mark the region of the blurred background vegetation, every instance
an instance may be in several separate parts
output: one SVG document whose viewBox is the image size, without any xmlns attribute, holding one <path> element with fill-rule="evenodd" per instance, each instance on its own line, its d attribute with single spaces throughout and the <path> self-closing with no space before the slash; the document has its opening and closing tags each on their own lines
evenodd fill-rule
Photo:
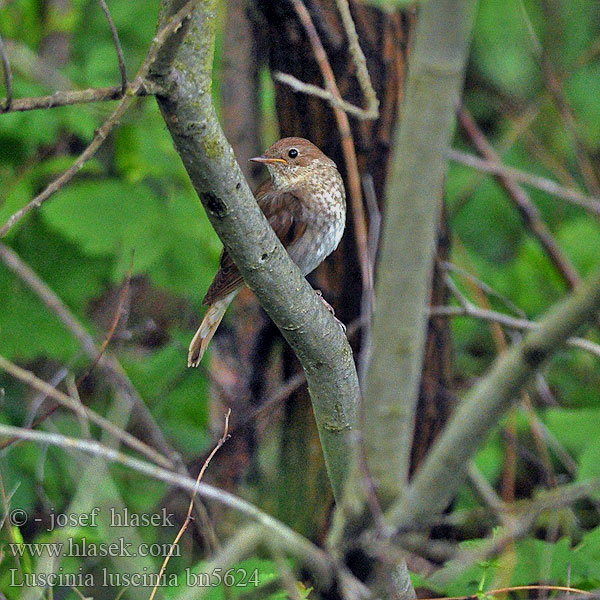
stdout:
<svg viewBox="0 0 600 600">
<path fill-rule="evenodd" d="M 153 99 L 140 97 L 98 153 L 67 187 L 10 231 L 5 241 L 56 293 L 100 344 L 112 323 L 134 250 L 131 285 L 126 307 L 110 345 L 171 444 L 189 464 L 198 461 L 211 447 L 223 416 L 210 417 L 210 378 L 206 369 L 186 369 L 186 347 L 202 313 L 201 300 L 217 267 L 220 245 L 191 186 Z M 600 196 L 600 4 L 593 0 L 481 0 L 475 29 L 463 102 L 507 165 L 549 178 L 594 197 Z M 567 287 L 497 180 L 454 162 L 448 172 L 446 201 L 452 241 L 451 261 L 495 289 L 533 320 L 567 291 Z M 14 97 L 46 95 L 54 91 L 115 85 L 119 82 L 114 46 L 101 8 L 95 0 L 0 0 L 0 32 L 8 48 L 14 75 Z M 73 162 L 109 113 L 109 104 L 91 104 L 0 115 L 0 225 Z M 571 473 L 552 451 L 549 458 L 555 483 L 600 476 L 600 358 L 571 348 L 561 353 L 546 369 L 546 394 L 533 392 L 533 401 L 548 436 L 572 457 Z M 583 502 L 540 525 L 533 536 L 509 549 L 517 556 L 508 576 L 496 563 L 480 565 L 440 592 L 463 595 L 475 591 L 484 573 L 504 573 L 503 583 L 516 585 L 545 581 L 588 588 L 600 587 L 600 517 L 595 503 Z M 0 263 L 0 353 L 50 382 L 63 369 L 81 376 L 90 364 L 76 340 L 51 311 L 4 264 Z M 1 483 L 9 502 L 48 523 L 50 512 L 66 512 L 80 484 L 83 465 L 61 450 L 15 443 L 0 454 Z M 500 494 L 507 480 L 507 446 L 517 450 L 513 490 L 517 497 L 528 496 L 536 486 L 548 486 L 546 464 L 531 432 L 531 415 L 521 408 L 508 417 L 486 443 L 476 464 Z M 600 223 L 587 211 L 534 188 L 529 195 L 566 256 L 583 276 L 600 264 Z M 453 319 L 455 389 L 457 393 L 485 371 L 500 351 L 490 324 L 468 318 Z M 157 0 L 111 0 L 110 7 L 121 40 L 129 73 L 134 73 L 144 57 L 157 24 Z M 153 512 L 165 502 L 166 486 L 120 469 L 112 470 L 113 490 L 132 511 Z M 2 422 L 21 426 L 36 418 L 39 407 L 34 392 L 1 372 Z M 267 483 L 277 449 L 267 439 L 261 448 L 260 467 L 243 483 L 247 494 L 269 509 L 277 502 Z M 273 86 L 266 70 L 261 75 L 262 148 L 278 138 Z M 103 414 L 110 414 L 113 392 L 94 371 L 79 388 L 83 402 Z M 222 47 L 226 2 L 221 3 L 213 92 L 220 107 Z M 44 426 L 73 436 L 79 433 L 77 418 L 58 410 Z M 0 587 L 9 598 L 20 598 L 21 590 L 7 585 L 14 559 L 5 554 L 0 560 Z M 29 541 L 50 541 L 54 534 L 31 520 L 15 534 Z M 466 486 L 453 509 L 476 515 L 482 501 Z M 202 557 L 189 539 L 183 557 L 170 566 L 175 573 Z M 148 527 L 137 532 L 147 541 L 170 541 L 175 533 Z M 461 530 L 462 539 L 484 537 L 486 523 L 472 521 Z M 458 126 L 454 147 L 476 154 L 465 132 Z M 519 316 L 501 298 L 489 296 L 490 307 Z M 70 557 L 64 569 L 101 568 Z M 456 275 L 461 290 L 477 299 L 469 280 Z M 94 597 L 116 597 L 116 591 L 95 589 Z M 305 531 L 317 538 L 322 524 L 312 524 Z M 154 557 L 147 565 L 156 571 L 162 559 Z M 322 479 L 305 485 L 326 490 Z M 270 414 L 258 417 L 268 431 Z M 78 527 L 75 536 L 93 534 Z M 231 516 L 224 531 L 237 525 Z M 264 573 L 275 566 L 261 562 Z"/>
</svg>

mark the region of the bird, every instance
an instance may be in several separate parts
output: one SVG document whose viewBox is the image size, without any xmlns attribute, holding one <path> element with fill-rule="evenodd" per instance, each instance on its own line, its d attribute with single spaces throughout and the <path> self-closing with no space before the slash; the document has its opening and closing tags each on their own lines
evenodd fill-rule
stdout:
<svg viewBox="0 0 600 600">
<path fill-rule="evenodd" d="M 310 141 L 300 137 L 286 137 L 273 144 L 262 155 L 249 160 L 265 165 L 271 178 L 258 187 L 254 194 L 259 206 L 290 256 L 305 276 L 318 267 L 337 247 L 344 232 L 346 217 L 346 195 L 343 181 L 335 163 Z M 225 248 L 221 255 L 219 268 L 203 300 L 208 309 L 201 324 L 190 344 L 188 354 L 188 367 L 198 366 L 228 307 L 244 284 L 243 279 Z M 331 308 L 320 295 L 326 306 L 333 312 Z"/>
</svg>

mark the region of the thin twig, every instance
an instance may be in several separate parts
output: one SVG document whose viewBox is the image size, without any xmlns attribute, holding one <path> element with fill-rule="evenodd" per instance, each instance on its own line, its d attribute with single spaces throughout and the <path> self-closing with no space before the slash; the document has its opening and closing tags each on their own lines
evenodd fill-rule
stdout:
<svg viewBox="0 0 600 600">
<path fill-rule="evenodd" d="M 600 217 L 600 198 L 587 196 L 574 189 L 563 186 L 549 179 L 519 170 L 503 164 L 481 159 L 471 154 L 454 149 L 450 149 L 448 156 L 453 161 L 465 165 L 483 172 L 495 175 L 503 175 L 517 182 L 525 184 L 572 203 L 583 208 Z"/>
<path fill-rule="evenodd" d="M 435 306 L 430 309 L 430 315 L 440 317 L 470 317 L 490 322 L 495 322 L 512 329 L 521 331 L 537 329 L 539 325 L 535 322 L 520 318 L 516 318 L 506 314 L 477 307 L 471 304 L 464 306 Z M 600 345 L 586 339 L 578 337 L 571 337 L 566 342 L 569 346 L 583 350 L 600 357 Z"/>
<path fill-rule="evenodd" d="M 6 96 L 4 106 L 0 107 L 0 111 L 5 111 L 10 109 L 13 99 L 12 76 L 12 72 L 5 45 L 2 36 L 0 36 L 0 56 L 2 61 L 4 82 L 6 91 Z"/>
<path fill-rule="evenodd" d="M 128 296 L 133 268 L 134 251 L 132 249 L 130 264 L 127 273 L 125 282 L 121 290 L 113 319 L 107 335 L 100 348 L 96 357 L 83 375 L 77 380 L 77 386 L 80 386 L 83 381 L 88 377 L 101 359 L 116 330 L 117 326 L 124 311 L 125 302 Z"/>
<path fill-rule="evenodd" d="M 0 260 L 21 279 L 60 320 L 78 341 L 83 351 L 91 360 L 95 360 L 99 351 L 92 337 L 61 300 L 13 250 L 0 243 Z M 161 429 L 156 423 L 149 410 L 118 361 L 107 351 L 102 357 L 99 363 L 110 375 L 107 379 L 113 389 L 128 398 L 135 406 L 135 415 L 144 430 L 152 440 L 154 445 L 174 463 L 184 467 L 178 454 L 166 441 Z"/>
<path fill-rule="evenodd" d="M 63 393 L 37 377 L 31 372 L 21 368 L 0 355 L 0 368 L 38 391 L 51 397 L 63 406 L 68 408 L 80 417 L 84 417 L 123 442 L 127 446 L 139 452 L 153 462 L 166 468 L 173 468 L 173 464 L 166 458 L 127 432 L 117 427 L 111 422 L 75 399 Z"/>
<path fill-rule="evenodd" d="M 334 107 L 338 108 L 360 120 L 369 120 L 376 119 L 377 115 L 374 116 L 363 109 L 349 102 L 335 96 L 331 91 L 322 88 L 316 85 L 304 82 L 290 74 L 276 71 L 273 74 L 274 79 L 289 86 L 295 91 L 320 98 L 327 101 Z"/>
<path fill-rule="evenodd" d="M 369 288 L 363 288 L 361 296 L 361 321 L 362 325 L 359 364 L 359 381 L 364 384 L 372 353 L 372 329 L 375 295 L 373 287 Z M 371 273 L 374 273 L 380 237 L 382 217 L 377 202 L 373 178 L 369 172 L 363 176 L 364 196 L 369 216 L 369 226 L 367 244 Z M 371 287 L 374 279 L 371 278 Z"/>
<path fill-rule="evenodd" d="M 8 519 L 6 530 L 9 541 L 16 546 L 17 542 L 15 534 L 14 527 L 10 521 L 9 514 L 10 516 L 10 501 L 13 495 L 7 496 L 5 489 L 1 471 L 0 472 L 0 495 L 2 502 L 2 506 L 4 515 L 2 521 L 0 524 L 0 530 L 6 519 Z M 15 562 L 19 575 L 20 585 L 23 585 L 24 581 L 23 569 L 21 563 L 20 558 L 17 552 L 11 555 L 14 557 Z"/>
<path fill-rule="evenodd" d="M 538 60 L 545 85 L 560 114 L 566 129 L 573 140 L 575 152 L 579 166 L 587 187 L 595 195 L 600 194 L 600 185 L 594 169 L 592 161 L 579 134 L 572 108 L 564 92 L 561 80 L 558 75 L 546 49 L 540 42 L 525 7 L 523 0 L 519 0 L 520 8 L 527 27 L 533 56 Z"/>
<path fill-rule="evenodd" d="M 521 585 L 488 590 L 487 590 L 482 594 L 486 597 L 490 597 L 496 594 L 506 594 L 510 592 L 532 590 L 562 591 L 581 594 L 587 596 L 594 595 L 592 592 L 566 586 L 544 585 Z M 468 596 L 448 597 L 444 598 L 444 600 L 476 600 L 480 598 L 480 594 L 473 594 Z M 425 600 L 439 600 L 439 598 L 426 598 Z"/>
<path fill-rule="evenodd" d="M 360 45 L 354 21 L 352 17 L 349 5 L 348 0 L 336 0 L 336 4 L 341 15 L 343 24 L 349 43 L 349 49 L 357 70 L 356 75 L 363 94 L 367 102 L 367 106 L 364 112 L 372 119 L 377 119 L 379 116 L 379 101 L 374 90 L 368 70 L 365 56 Z"/>
<path fill-rule="evenodd" d="M 471 461 L 467 468 L 467 474 L 470 481 L 476 491 L 484 501 L 486 505 L 494 511 L 501 519 L 506 511 L 506 505 L 498 495 L 485 477 L 477 467 L 474 461 Z"/>
<path fill-rule="evenodd" d="M 507 297 L 499 292 L 467 270 L 453 263 L 446 261 L 441 261 L 439 264 L 442 269 L 455 272 L 459 274 L 473 284 L 487 296 L 491 296 L 499 300 L 508 308 L 521 317 L 526 319 L 527 317 L 526 313 Z M 452 288 L 452 292 L 456 294 L 456 288 Z"/>
<path fill-rule="evenodd" d="M 108 6 L 105 0 L 99 0 L 100 5 L 107 19 L 116 51 L 118 60 L 118 64 L 121 77 L 121 95 L 124 95 L 126 91 L 128 82 L 126 68 L 123 51 L 120 42 L 117 30 Z"/>
<path fill-rule="evenodd" d="M 182 536 L 187 529 L 192 519 L 192 513 L 199 485 L 208 466 L 214 456 L 229 438 L 229 421 L 231 413 L 231 408 L 229 408 L 225 416 L 224 426 L 224 430 L 223 434 L 205 461 L 200 471 L 196 480 L 196 485 L 192 494 L 184 522 L 169 549 L 169 551 L 162 564 L 158 575 L 156 583 L 152 590 L 149 600 L 153 600 L 158 589 L 161 578 L 174 552 L 174 550 Z"/>
<path fill-rule="evenodd" d="M 367 227 L 364 207 L 362 201 L 361 186 L 355 147 L 349 122 L 348 114 L 334 105 L 333 108 L 341 138 L 341 142 L 346 166 L 355 232 L 355 237 L 360 267 L 363 288 L 373 289 L 373 277 L 370 258 L 368 254 Z M 330 64 L 326 53 L 310 15 L 302 0 L 291 0 L 295 10 L 307 34 L 315 57 L 326 85 L 327 90 L 340 101 L 342 101 L 333 70 Z"/>
<path fill-rule="evenodd" d="M 39 393 L 31 400 L 27 417 L 25 421 L 25 427 L 30 428 L 35 428 L 34 423 L 36 414 L 47 398 L 47 394 L 43 393 Z M 46 382 L 54 388 L 57 388 L 69 374 L 71 370 L 67 367 L 64 366 L 59 368 L 57 372 Z M 2 449 L 3 445 L 0 445 L 0 449 Z M 59 408 L 57 404 L 55 408 Z"/>
<path fill-rule="evenodd" d="M 77 411 L 77 417 L 79 421 L 83 437 L 90 439 L 92 438 L 91 429 L 90 430 L 89 420 L 85 414 L 85 408 L 79 394 L 73 374 L 70 373 L 66 381 L 68 396 L 75 400 L 84 410 Z"/>
<path fill-rule="evenodd" d="M 563 253 L 547 226 L 542 220 L 537 207 L 533 204 L 525 191 L 513 180 L 500 172 L 495 176 L 517 208 L 525 222 L 533 234 L 538 240 L 559 272 L 570 288 L 574 288 L 580 281 L 579 275 L 570 261 Z M 472 116 L 465 107 L 460 107 L 458 111 L 459 121 L 477 150 L 490 162 L 496 165 L 502 164 L 499 157 L 476 123 Z"/>
<path fill-rule="evenodd" d="M 318 97 L 327 101 L 335 108 L 339 108 L 345 112 L 351 114 L 359 120 L 376 120 L 379 116 L 379 103 L 369 75 L 365 56 L 360 45 L 355 24 L 350 11 L 348 0 L 335 0 L 342 19 L 342 23 L 348 39 L 350 53 L 356 67 L 356 76 L 367 104 L 366 108 L 359 107 L 342 99 L 340 94 L 335 92 L 329 85 L 324 89 L 312 84 L 306 83 L 289 74 L 276 71 L 273 75 L 276 80 L 288 85 L 293 89 L 299 92 Z"/>
<path fill-rule="evenodd" d="M 138 90 L 136 83 L 129 83 L 124 95 L 120 86 L 116 86 L 67 91 L 57 91 L 50 95 L 14 99 L 9 108 L 0 108 L 0 113 L 19 112 L 60 107 L 79 104 L 117 100 L 121 99 L 123 95 L 146 96 L 161 93 L 160 89 L 154 84 L 146 80 Z"/>
<path fill-rule="evenodd" d="M 53 181 L 37 196 L 24 207 L 12 215 L 0 229 L 0 238 L 4 237 L 14 225 L 35 208 L 39 208 L 49 197 L 66 185 L 85 164 L 92 158 L 132 103 L 137 93 L 144 86 L 144 81 L 162 46 L 168 37 L 181 26 L 184 19 L 188 18 L 194 6 L 198 0 L 189 0 L 154 37 L 147 55 L 134 80 L 131 94 L 128 94 L 122 98 L 117 107 L 96 133 L 91 143 L 71 166 L 57 178 Z"/>
<path fill-rule="evenodd" d="M 198 483 L 191 477 L 175 473 L 158 466 L 125 454 L 92 440 L 83 440 L 48 432 L 36 431 L 0 424 L 0 437 L 17 438 L 79 451 L 104 458 L 108 462 L 119 463 L 142 474 L 197 494 L 205 498 L 214 500 L 239 512 L 260 524 L 284 547 L 306 565 L 325 582 L 331 582 L 337 571 L 338 576 L 352 577 L 336 559 L 287 526 L 249 502 L 226 491 L 202 482 Z"/>
</svg>

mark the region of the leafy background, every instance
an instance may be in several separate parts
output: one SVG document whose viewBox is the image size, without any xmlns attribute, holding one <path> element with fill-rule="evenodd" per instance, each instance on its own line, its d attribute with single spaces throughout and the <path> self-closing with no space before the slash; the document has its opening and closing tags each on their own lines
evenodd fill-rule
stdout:
<svg viewBox="0 0 600 600">
<path fill-rule="evenodd" d="M 205 372 L 185 369 L 186 346 L 202 312 L 201 300 L 215 270 L 221 247 L 192 189 L 153 99 L 139 99 L 94 160 L 63 190 L 12 230 L 6 241 L 57 294 L 99 342 L 105 336 L 133 254 L 132 294 L 125 326 L 119 328 L 111 346 L 170 441 L 187 461 L 206 452 L 212 439 L 209 420 L 209 387 Z M 576 150 L 576 137 L 595 167 L 600 151 L 600 5 L 593 0 L 483 0 L 479 6 L 464 101 L 507 164 L 586 191 Z M 453 239 L 453 262 L 476 275 L 535 319 L 565 293 L 565 285 L 495 180 L 455 163 L 451 164 L 447 181 L 447 202 Z M 91 0 L 73 0 L 66 15 L 52 10 L 52 3 L 39 0 L 0 2 L 0 31 L 12 48 L 15 97 L 50 94 L 60 83 L 68 89 L 113 85 L 119 82 L 114 47 L 99 4 Z M 0 115 L 0 224 L 70 165 L 108 115 L 108 105 L 85 105 Z M 583 502 L 544 525 L 492 563 L 482 564 L 437 592 L 462 595 L 477 590 L 483 579 L 516 585 L 544 580 L 587 588 L 600 586 L 600 534 L 598 509 L 590 502 Z M 553 453 L 551 458 L 558 482 L 600 476 L 600 371 L 597 357 L 572 349 L 560 353 L 547 370 L 547 380 L 557 405 L 536 410 L 549 432 L 573 457 L 577 471 L 571 475 Z M 76 341 L 49 310 L 4 265 L 0 264 L 0 353 L 49 380 L 63 364 L 81 373 L 88 365 Z M 11 493 L 10 504 L 35 514 L 66 511 L 78 489 L 83 466 L 57 450 L 20 445 L 2 453 L 0 468 L 4 490 Z M 600 223 L 583 210 L 534 189 L 528 192 L 565 253 L 584 276 L 599 264 Z M 493 486 L 501 486 L 506 445 L 505 428 L 514 423 L 522 452 L 518 458 L 517 490 L 524 495 L 542 480 L 528 413 L 518 410 L 499 425 L 478 456 L 477 464 Z M 156 26 L 156 0 L 111 0 L 110 5 L 131 74 L 141 63 Z M 498 353 L 489 326 L 462 317 L 453 324 L 458 389 L 483 373 Z M 101 479 L 133 510 L 149 512 L 161 504 L 165 486 L 116 470 Z M 28 419 L 32 394 L 13 379 L 0 373 L 0 385 L 4 390 L 1 421 L 20 426 Z M 541 44 L 558 77 L 574 118 L 574 131 L 568 127 L 548 89 L 537 55 L 537 43 Z M 70 37 L 70 61 L 56 69 L 36 62 L 46 40 L 56 32 Z M 112 394 L 93 376 L 81 391 L 87 404 L 105 415 L 112 409 Z M 265 85 L 263 104 L 267 108 L 264 146 L 275 139 L 272 87 Z M 0 587 L 9 598 L 20 598 L 21 590 L 7 585 L 12 559 L 5 554 L 0 565 Z M 57 534 L 28 525 L 11 533 L 28 541 L 50 541 Z M 454 508 L 475 515 L 481 500 L 466 486 Z M 78 422 L 59 412 L 51 426 L 66 433 L 77 433 Z M 170 540 L 174 536 L 153 528 L 142 528 L 136 533 L 148 541 Z M 220 30 L 213 92 L 218 104 L 222 34 Z M 175 572 L 199 560 L 192 549 L 172 566 Z M 484 536 L 475 522 L 465 529 L 467 537 Z M 454 146 L 470 150 L 463 134 L 458 131 Z M 263 561 L 260 569 L 266 579 L 276 567 Z M 94 597 L 114 597 L 113 590 L 102 589 Z M 491 299 L 493 309 L 508 310 L 502 301 Z M 71 568 L 76 570 L 84 559 L 69 558 Z M 72 535 L 93 535 L 93 531 L 78 529 Z M 469 295 L 468 282 L 458 278 L 462 289 Z M 224 597 L 223 589 L 215 589 L 211 598 Z M 156 571 L 160 559 L 147 563 Z"/>
</svg>

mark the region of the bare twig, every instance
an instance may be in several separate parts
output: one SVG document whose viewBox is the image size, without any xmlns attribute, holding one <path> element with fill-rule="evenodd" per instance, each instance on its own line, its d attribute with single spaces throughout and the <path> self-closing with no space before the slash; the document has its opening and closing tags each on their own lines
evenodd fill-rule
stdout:
<svg viewBox="0 0 600 600">
<path fill-rule="evenodd" d="M 514 181 L 525 184 L 572 203 L 600 216 L 600 198 L 587 196 L 574 189 L 563 186 L 549 179 L 519 170 L 503 164 L 481 159 L 473 155 L 452 148 L 449 152 L 449 158 L 453 161 L 493 175 L 502 175 Z"/>
<path fill-rule="evenodd" d="M 0 242 L 0 260 L 22 280 L 61 321 L 78 341 L 83 351 L 91 360 L 95 360 L 99 351 L 92 337 L 60 299 L 14 251 Z M 110 353 L 105 353 L 98 364 L 109 373 L 108 382 L 117 392 L 122 394 L 134 404 L 135 410 L 135 416 L 140 422 L 144 430 L 152 440 L 153 444 L 174 463 L 182 465 L 180 457 L 166 441 L 162 431 L 153 418 L 146 405 L 117 360 Z"/>
<path fill-rule="evenodd" d="M 0 36 L 0 57 L 2 61 L 4 81 L 6 92 L 6 96 L 4 106 L 0 108 L 2 112 L 10 109 L 13 100 L 12 77 L 12 72 L 5 45 L 2 36 Z"/>
<path fill-rule="evenodd" d="M 467 467 L 467 475 L 475 490 L 484 501 L 499 517 L 503 517 L 506 507 L 504 503 L 472 460 Z"/>
<path fill-rule="evenodd" d="M 523 1 L 519 0 L 520 8 L 526 24 L 530 40 L 532 53 L 539 63 L 546 88 L 555 104 L 566 128 L 573 141 L 575 152 L 579 166 L 587 187 L 595 195 L 600 194 L 600 186 L 591 159 L 583 142 L 577 130 L 577 126 L 571 106 L 564 92 L 561 79 L 558 75 L 546 48 L 541 44 L 534 29 Z"/>
<path fill-rule="evenodd" d="M 338 108 L 360 120 L 376 120 L 379 116 L 379 103 L 369 75 L 365 56 L 360 45 L 354 21 L 347 0 L 335 0 L 342 19 L 342 23 L 348 39 L 350 53 L 356 67 L 356 76 L 367 104 L 366 108 L 361 108 L 342 99 L 340 94 L 329 85 L 325 76 L 327 90 L 312 84 L 303 82 L 290 74 L 276 72 L 272 75 L 277 80 L 292 87 L 296 91 L 321 98 L 329 102 L 334 108 Z M 307 33 L 311 38 L 311 35 L 307 28 Z"/>
<path fill-rule="evenodd" d="M 77 386 L 79 386 L 91 373 L 101 359 L 116 330 L 118 324 L 125 309 L 124 307 L 129 291 L 133 267 L 134 250 L 132 251 L 130 264 L 127 273 L 125 282 L 121 290 L 112 322 L 107 335 L 100 348 L 96 357 L 83 375 L 77 380 Z"/>
<path fill-rule="evenodd" d="M 12 215 L 0 229 L 0 238 L 4 237 L 14 225 L 35 208 L 39 208 L 49 197 L 66 185 L 85 164 L 92 158 L 132 103 L 139 90 L 143 87 L 145 78 L 149 71 L 166 39 L 181 26 L 182 21 L 189 16 L 197 0 L 189 0 L 156 35 L 153 40 L 147 55 L 134 80 L 131 93 L 123 97 L 117 107 L 96 133 L 93 140 L 73 164 L 24 207 Z"/>
<path fill-rule="evenodd" d="M 486 295 L 494 297 L 499 300 L 508 308 L 518 315 L 523 318 L 527 318 L 526 313 L 507 297 L 496 290 L 465 269 L 450 262 L 444 261 L 440 263 L 440 267 L 446 270 L 456 272 L 473 284 Z M 456 295 L 457 289 L 455 286 L 450 289 Z"/>
<path fill-rule="evenodd" d="M 118 60 L 118 64 L 121 77 L 121 94 L 124 95 L 126 91 L 128 82 L 126 69 L 123 51 L 119 39 L 118 32 L 107 4 L 105 0 L 99 0 L 100 5 L 107 19 L 116 51 Z"/>
<path fill-rule="evenodd" d="M 373 289 L 373 274 L 371 268 L 371 261 L 368 253 L 367 230 L 366 217 L 362 201 L 361 186 L 355 147 L 347 113 L 334 105 L 333 108 L 341 138 L 342 147 L 346 166 L 355 232 L 363 288 Z M 338 101 L 342 101 L 333 70 L 330 64 L 326 53 L 310 15 L 302 0 L 291 0 L 295 10 L 308 36 L 315 57 L 328 90 Z"/>
<path fill-rule="evenodd" d="M 61 405 L 58 403 L 54 404 L 51 408 L 37 418 L 34 418 L 37 411 L 42 405 L 49 395 L 43 392 L 39 392 L 31 401 L 27 419 L 25 420 L 24 427 L 30 429 L 35 429 L 48 418 L 57 411 Z M 69 370 L 65 367 L 61 367 L 57 373 L 50 379 L 48 383 L 52 388 L 56 388 L 69 374 Z M 17 442 L 17 438 L 13 438 L 0 443 L 0 451 Z"/>
<path fill-rule="evenodd" d="M 316 85 L 304 82 L 290 74 L 277 71 L 273 73 L 274 79 L 289 86 L 296 91 L 309 95 L 315 96 L 327 101 L 334 107 L 338 108 L 360 120 L 370 120 L 378 117 L 374 116 L 363 109 L 349 102 L 339 98 L 333 93 Z"/>
<path fill-rule="evenodd" d="M 561 508 L 566 507 L 582 499 L 592 496 L 600 487 L 600 479 L 596 478 L 591 480 L 562 486 L 540 494 L 538 498 L 526 503 L 524 508 L 512 519 L 508 520 L 501 534 L 488 540 L 477 548 L 466 548 L 460 551 L 448 565 L 432 576 L 432 583 L 442 585 L 454 580 L 458 575 L 471 566 L 498 554 L 509 544 L 526 536 L 534 525 L 541 514 L 547 511 L 555 511 Z"/>
<path fill-rule="evenodd" d="M 336 0 L 336 4 L 341 15 L 343 24 L 348 40 L 350 53 L 357 69 L 356 75 L 363 94 L 367 103 L 367 107 L 364 112 L 372 119 L 377 119 L 379 116 L 379 102 L 372 84 L 368 70 L 365 56 L 360 45 L 354 21 L 352 17 L 349 5 L 348 0 Z"/>
<path fill-rule="evenodd" d="M 229 438 L 229 420 L 231 413 L 230 407 L 225 415 L 224 430 L 223 434 L 213 449 L 204 462 L 196 480 L 196 485 L 192 494 L 184 522 L 170 547 L 169 551 L 162 564 L 155 585 L 152 590 L 149 600 L 153 600 L 158 589 L 161 578 L 173 554 L 174 550 L 182 536 L 187 529 L 192 519 L 192 512 L 194 507 L 194 503 L 198 492 L 198 487 L 209 464 L 213 457 Z"/>
<path fill-rule="evenodd" d="M 575 287 L 580 280 L 579 275 L 570 261 L 563 253 L 546 225 L 542 220 L 537 207 L 533 204 L 524 190 L 503 172 L 499 172 L 496 177 L 499 182 L 518 209 L 525 222 L 546 252 L 558 271 L 570 288 Z M 461 124 L 468 135 L 470 140 L 487 161 L 495 165 L 501 164 L 499 157 L 477 125 L 470 113 L 463 106 L 458 109 L 458 116 Z"/>
<path fill-rule="evenodd" d="M 567 594 L 572 593 L 580 594 L 586 596 L 594 596 L 593 592 L 586 591 L 568 586 L 542 585 L 522 585 L 520 586 L 513 586 L 488 590 L 483 593 L 487 597 L 492 597 L 497 594 L 505 595 L 510 592 L 525 591 L 532 591 L 536 590 L 541 591 L 565 591 Z M 479 593 L 466 596 L 450 597 L 445 598 L 444 600 L 476 600 L 480 597 Z M 439 600 L 436 598 L 425 598 L 424 600 Z"/>
<path fill-rule="evenodd" d="M 363 288 L 361 298 L 361 321 L 362 325 L 359 364 L 359 381 L 364 384 L 372 353 L 372 325 L 375 297 L 374 288 Z M 380 237 L 382 217 L 377 202 L 374 184 L 371 174 L 367 173 L 363 178 L 364 196 L 369 216 L 368 245 L 368 254 L 370 262 L 371 273 L 374 272 Z"/>
<path fill-rule="evenodd" d="M 47 394 L 40 392 L 32 399 L 25 422 L 25 427 L 34 428 L 37 426 L 31 424 L 34 424 L 36 414 L 47 398 Z M 59 368 L 53 376 L 46 382 L 54 388 L 57 388 L 63 380 L 65 380 L 70 373 L 70 369 L 64 366 Z M 4 446 L 0 445 L 1 450 Z"/>
<path fill-rule="evenodd" d="M 173 468 L 173 464 L 166 458 L 130 434 L 117 427 L 111 422 L 73 398 L 56 389 L 44 381 L 38 378 L 31 372 L 21 368 L 0 355 L 0 369 L 4 370 L 16 378 L 37 390 L 51 397 L 63 406 L 68 408 L 80 417 L 84 417 L 123 442 L 127 446 L 137 451 L 155 463 L 166 468 Z"/>
<path fill-rule="evenodd" d="M 10 510 L 10 502 L 12 495 L 7 496 L 5 489 L 1 471 L 0 472 L 0 495 L 2 502 L 2 506 L 4 515 L 0 524 L 0 530 L 5 522 L 5 520 L 9 518 Z M 19 555 L 15 552 L 13 555 L 19 576 L 20 584 L 23 585 L 24 579 L 23 570 Z M 15 545 L 17 544 L 15 533 L 12 523 L 8 521 L 6 529 L 7 536 L 10 542 Z"/>
<path fill-rule="evenodd" d="M 55 433 L 36 431 L 0 424 L 0 437 L 17 438 L 79 451 L 104 458 L 108 462 L 118 463 L 152 478 L 186 490 L 229 507 L 248 517 L 263 527 L 273 540 L 309 567 L 324 583 L 331 582 L 335 576 L 352 577 L 333 557 L 287 526 L 247 501 L 228 492 L 202 482 L 198 483 L 188 476 L 178 474 L 110 448 L 96 441 L 76 439 Z"/>
<path fill-rule="evenodd" d="M 478 307 L 470 303 L 462 306 L 436 306 L 431 308 L 430 313 L 433 316 L 439 316 L 454 317 L 465 316 L 474 318 L 485 321 L 498 323 L 509 328 L 521 331 L 533 330 L 539 327 L 538 323 L 521 318 L 516 318 L 506 314 Z M 589 352 L 600 357 L 600 345 L 586 339 L 578 337 L 572 337 L 567 340 L 567 345 Z"/>
<path fill-rule="evenodd" d="M 157 86 L 145 80 L 139 90 L 136 83 L 129 83 L 124 95 L 121 86 L 116 86 L 100 88 L 91 88 L 82 90 L 58 91 L 50 95 L 43 96 L 14 99 L 9 108 L 0 108 L 0 113 L 18 112 L 59 107 L 79 104 L 117 100 L 121 99 L 123 95 L 144 96 L 156 94 L 162 92 Z"/>
</svg>

